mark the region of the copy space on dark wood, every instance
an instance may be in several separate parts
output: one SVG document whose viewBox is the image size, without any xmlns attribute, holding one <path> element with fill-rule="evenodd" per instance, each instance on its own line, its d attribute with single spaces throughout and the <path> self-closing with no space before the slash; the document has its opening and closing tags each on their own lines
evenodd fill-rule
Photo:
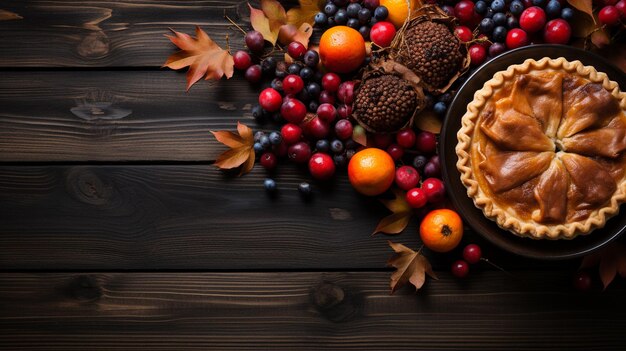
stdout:
<svg viewBox="0 0 626 351">
<path fill-rule="evenodd" d="M 3 274 L 0 278 L 0 350 L 109 350 L 113 349 L 152 350 L 427 350 L 441 349 L 458 350 L 616 350 L 624 348 L 626 323 L 621 306 L 626 287 L 622 283 L 601 294 L 572 294 L 568 275 L 561 271 L 528 272 L 519 270 L 512 278 L 502 272 L 479 273 L 464 284 L 444 273 L 441 280 L 431 282 L 417 294 L 410 289 L 403 289 L 393 296 L 388 295 L 388 275 L 384 273 L 219 273 Z"/>
</svg>

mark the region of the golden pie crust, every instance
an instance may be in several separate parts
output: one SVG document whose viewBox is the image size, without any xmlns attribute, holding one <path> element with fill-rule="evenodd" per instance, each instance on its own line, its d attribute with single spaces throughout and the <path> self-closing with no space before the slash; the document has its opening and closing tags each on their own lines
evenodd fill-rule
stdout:
<svg viewBox="0 0 626 351">
<path fill-rule="evenodd" d="M 590 66 L 585 66 L 579 61 L 568 61 L 563 58 L 551 59 L 546 57 L 538 61 L 529 58 L 523 64 L 510 66 L 506 71 L 497 72 L 475 95 L 462 119 L 462 127 L 457 134 L 457 166 L 468 195 L 487 218 L 495 221 L 500 227 L 517 235 L 537 239 L 570 239 L 603 227 L 608 219 L 618 213 L 620 204 L 626 201 L 626 93 L 620 91 L 618 84 Z"/>
</svg>

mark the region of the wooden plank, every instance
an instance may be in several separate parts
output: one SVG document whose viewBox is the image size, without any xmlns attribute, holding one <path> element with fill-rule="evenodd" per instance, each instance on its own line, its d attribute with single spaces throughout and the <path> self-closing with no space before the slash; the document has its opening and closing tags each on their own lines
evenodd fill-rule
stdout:
<svg viewBox="0 0 626 351">
<path fill-rule="evenodd" d="M 55 1 L 36 0 L 32 1 L 0 1 L 0 8 L 19 14 L 24 19 L 11 21 L 3 21 L 0 25 L 0 67 L 118 67 L 123 66 L 160 67 L 176 49 L 164 35 L 169 33 L 168 28 L 193 34 L 195 25 L 201 26 L 221 47 L 227 47 L 226 36 L 230 37 L 229 44 L 234 51 L 243 47 L 243 34 L 222 17 L 226 15 L 247 28 L 249 13 L 246 1 L 230 0 L 196 1 L 157 0 L 153 1 L 80 1 L 75 0 Z"/>
<path fill-rule="evenodd" d="M 389 297 L 388 288 L 389 272 L 329 273 L 155 273 L 37 274 L 9 273 L 0 275 L 0 350 L 311 350 L 609 350 L 621 350 L 626 339 L 625 303 L 623 298 L 626 288 L 622 280 L 604 292 L 584 294 L 573 291 L 566 271 L 524 271 L 512 277 L 499 272 L 475 272 L 472 278 L 462 283 L 443 272 L 439 281 L 429 280 L 424 289 L 416 294 L 408 287 Z"/>
<path fill-rule="evenodd" d="M 38 72 L 3 72 L 0 84 L 0 161 L 113 161 L 144 160 L 210 161 L 226 149 L 211 136 L 208 130 L 235 129 L 238 120 L 257 128 L 251 114 L 251 105 L 258 102 L 258 90 L 241 78 L 214 83 L 201 82 L 185 93 L 185 75 L 171 71 L 159 71 Z"/>
<path fill-rule="evenodd" d="M 252 173 L 240 178 L 229 177 L 208 165 L 171 166 L 2 166 L 0 170 L 0 269 L 93 269 L 102 270 L 147 269 L 206 269 L 217 270 L 250 269 L 354 269 L 383 268 L 392 252 L 385 241 L 389 238 L 417 249 L 420 245 L 416 218 L 402 235 L 369 237 L 376 225 L 388 212 L 376 199 L 360 196 L 350 187 L 345 174 L 340 173 L 332 185 L 313 184 L 315 192 L 311 201 L 306 202 L 298 195 L 297 184 L 310 179 L 303 171 L 283 164 L 276 178 L 279 188 L 278 197 L 270 198 L 261 186 L 267 173 L 257 166 Z M 486 244 L 474 234 L 467 232 L 464 241 L 481 243 L 486 256 L 507 269 L 535 267 L 557 267 L 558 263 L 540 263 L 513 257 Z M 461 254 L 435 255 L 433 262 L 436 268 L 447 270 L 453 260 Z M 566 267 L 577 266 L 575 262 L 561 263 Z"/>
</svg>

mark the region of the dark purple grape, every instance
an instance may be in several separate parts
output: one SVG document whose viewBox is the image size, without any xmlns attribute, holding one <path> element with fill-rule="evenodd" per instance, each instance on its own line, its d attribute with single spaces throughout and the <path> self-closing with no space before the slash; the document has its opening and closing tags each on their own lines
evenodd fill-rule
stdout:
<svg viewBox="0 0 626 351">
<path fill-rule="evenodd" d="M 248 68 L 245 73 L 245 78 L 248 82 L 253 83 L 257 83 L 261 80 L 262 76 L 262 71 L 261 66 L 257 64 L 258 65 L 253 65 Z"/>
<path fill-rule="evenodd" d="M 246 34 L 245 39 L 246 46 L 253 52 L 258 53 L 263 51 L 264 45 L 264 40 L 263 36 L 260 32 L 256 31 L 251 31 Z"/>
</svg>

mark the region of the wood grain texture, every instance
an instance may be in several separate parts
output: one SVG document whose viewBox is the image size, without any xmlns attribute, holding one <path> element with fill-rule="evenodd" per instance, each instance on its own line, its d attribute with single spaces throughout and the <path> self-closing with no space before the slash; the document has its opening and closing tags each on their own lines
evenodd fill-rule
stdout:
<svg viewBox="0 0 626 351">
<path fill-rule="evenodd" d="M 0 84 L 0 161 L 108 161 L 149 160 L 206 161 L 214 160 L 226 148 L 215 140 L 209 130 L 235 129 L 237 120 L 259 129 L 251 115 L 251 109 L 258 99 L 258 88 L 252 87 L 239 76 L 231 80 L 213 83 L 201 82 L 185 93 L 185 76 L 172 70 L 154 71 L 41 72 L 3 72 Z"/>
<path fill-rule="evenodd" d="M 0 1 L 0 8 L 17 13 L 24 19 L 0 23 L 0 67 L 151 67 L 160 67 L 176 49 L 164 35 L 170 33 L 167 28 L 192 33 L 196 25 L 201 26 L 222 48 L 227 46 L 226 35 L 233 51 L 243 47 L 243 34 L 223 18 L 225 14 L 244 27 L 249 15 L 246 1 L 215 0 L 211 1 L 187 1 L 183 2 L 172 0 L 136 1 L 53 1 L 36 0 L 32 1 Z M 250 1 L 254 4 L 259 1 Z"/>
<path fill-rule="evenodd" d="M 511 277 L 499 272 L 475 272 L 471 280 L 461 283 L 443 272 L 439 281 L 429 280 L 424 289 L 416 294 L 408 287 L 389 297 L 387 272 L 332 273 L 172 273 L 23 274 L 9 273 L 0 275 L 0 350 L 287 350 L 612 350 L 622 350 L 626 337 L 623 332 L 626 328 L 623 281 L 618 281 L 604 293 L 579 294 L 572 291 L 568 274 L 562 271 L 526 272 Z"/>
</svg>

